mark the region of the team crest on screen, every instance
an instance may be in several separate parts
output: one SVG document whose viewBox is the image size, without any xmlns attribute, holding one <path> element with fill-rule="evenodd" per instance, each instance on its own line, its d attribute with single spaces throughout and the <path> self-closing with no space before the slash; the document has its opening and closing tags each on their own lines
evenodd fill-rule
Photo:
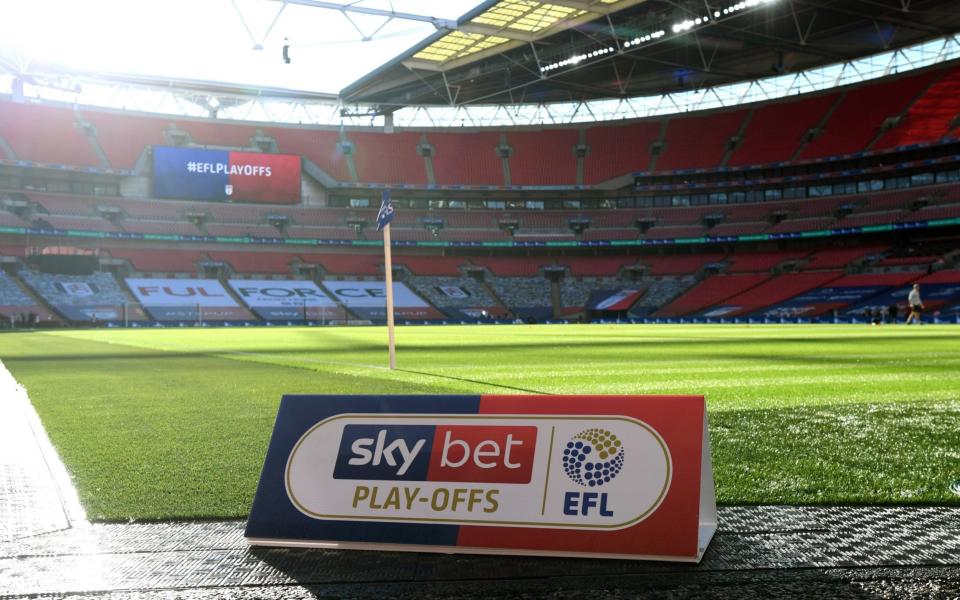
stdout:
<svg viewBox="0 0 960 600">
<path fill-rule="evenodd" d="M 582 486 L 596 487 L 608 484 L 619 474 L 623 467 L 625 454 L 622 442 L 616 435 L 606 429 L 592 428 L 576 434 L 566 445 L 563 452 L 563 463 L 564 471 L 571 480 Z"/>
</svg>

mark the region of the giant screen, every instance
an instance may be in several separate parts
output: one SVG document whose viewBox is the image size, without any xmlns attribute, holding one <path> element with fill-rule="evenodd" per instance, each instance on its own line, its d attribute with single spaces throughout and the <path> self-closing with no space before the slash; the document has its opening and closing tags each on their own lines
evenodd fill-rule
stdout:
<svg viewBox="0 0 960 600">
<path fill-rule="evenodd" d="M 300 201 L 301 169 L 300 157 L 295 155 L 271 154 L 158 146 L 153 147 L 153 192 L 155 197 L 163 198 L 218 201 L 259 202 L 277 204 L 295 204 Z"/>
</svg>

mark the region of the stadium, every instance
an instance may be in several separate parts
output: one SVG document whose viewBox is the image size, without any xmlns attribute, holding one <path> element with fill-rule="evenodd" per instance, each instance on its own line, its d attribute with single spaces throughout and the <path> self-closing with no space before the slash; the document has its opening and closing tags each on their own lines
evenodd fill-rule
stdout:
<svg viewBox="0 0 960 600">
<path fill-rule="evenodd" d="M 573 0 L 413 1 L 219 0 L 185 18 L 186 5 L 157 10 L 155 27 L 107 0 L 72 5 L 46 0 L 11 9 L 0 48 L 0 407 L 0 593 L 4 598 L 397 597 L 955 597 L 960 595 L 960 33 L 960 3 L 951 0 L 747 1 Z M 402 395 L 422 412 L 512 414 L 505 397 L 563 413 L 578 394 L 584 416 L 621 414 L 582 407 L 627 395 L 680 406 L 680 397 L 705 397 L 701 488 L 715 495 L 713 540 L 701 538 L 695 565 L 585 557 L 544 524 L 529 543 L 511 521 L 497 546 L 465 524 L 449 543 L 439 528 L 370 548 L 383 516 L 353 523 L 344 544 L 246 545 L 256 527 L 283 421 L 297 398 L 327 394 L 357 405 L 379 396 L 394 417 Z M 584 488 L 622 485 L 640 457 L 622 434 L 593 427 L 572 436 L 566 449 L 605 448 L 602 478 L 565 459 L 566 476 Z M 437 426 L 429 477 L 450 465 L 448 451 L 474 443 L 452 425 Z M 689 477 L 676 450 L 648 522 L 679 496 L 665 491 Z M 38 50 L 49 9 L 91 28 L 86 34 L 50 25 L 51 54 Z M 482 475 L 491 455 L 512 469 L 510 436 L 472 456 Z M 386 441 L 359 437 L 351 448 L 377 465 Z M 376 483 L 401 477 L 352 475 L 356 459 L 335 466 L 334 478 Z M 614 542 L 588 538 L 596 555 L 626 558 L 624 537 Z M 312 514 L 294 498 L 292 452 L 282 485 L 300 513 Z M 391 467 L 395 451 L 413 464 L 417 453 L 396 441 L 382 455 Z M 98 59 L 92 47 L 70 49 L 74 35 L 105 40 Z M 495 511 L 491 495 L 463 499 Z M 107 10 L 122 27 L 100 31 Z M 588 517 L 587 491 L 578 504 L 564 503 Z M 476 395 L 479 408 L 454 408 Z"/>
</svg>

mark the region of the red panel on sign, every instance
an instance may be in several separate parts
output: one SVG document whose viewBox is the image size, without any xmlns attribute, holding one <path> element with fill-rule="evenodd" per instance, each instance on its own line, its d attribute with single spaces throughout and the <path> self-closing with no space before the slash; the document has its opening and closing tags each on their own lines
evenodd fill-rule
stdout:
<svg viewBox="0 0 960 600">
<path fill-rule="evenodd" d="M 502 483 L 530 483 L 536 445 L 537 428 L 530 426 L 507 427 L 503 426 L 491 426 L 441 425 L 436 428 L 427 479 L 431 481 Z"/>
<path fill-rule="evenodd" d="M 698 555 L 698 520 L 699 512 L 704 405 L 703 396 L 647 396 L 641 397 L 601 396 L 490 396 L 481 396 L 479 414 L 536 414 L 621 415 L 635 418 L 647 424 L 659 433 L 669 449 L 674 469 L 669 489 L 661 505 L 649 517 L 630 527 L 609 531 L 577 531 L 543 528 L 533 529 L 461 525 L 457 546 L 481 548 L 507 548 L 550 551 L 597 552 L 612 554 L 693 556 Z"/>
<path fill-rule="evenodd" d="M 229 180 L 233 188 L 228 195 L 240 201 L 250 201 L 283 204 L 295 204 L 300 202 L 301 169 L 300 156 L 272 154 L 235 152 L 230 152 L 230 165 L 240 167 L 239 174 L 231 174 Z"/>
</svg>

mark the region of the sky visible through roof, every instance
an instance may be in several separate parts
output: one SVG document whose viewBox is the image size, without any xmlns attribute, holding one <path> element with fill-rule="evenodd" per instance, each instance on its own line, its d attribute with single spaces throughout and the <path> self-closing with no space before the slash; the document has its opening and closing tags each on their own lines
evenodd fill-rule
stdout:
<svg viewBox="0 0 960 600">
<path fill-rule="evenodd" d="M 269 87 L 334 94 L 436 31 L 430 23 L 396 19 L 386 24 L 383 17 L 350 13 L 349 19 L 339 11 L 260 0 L 3 0 L 0 10 L 0 57 L 24 73 L 49 72 L 50 64 L 74 70 L 225 82 L 253 87 Z M 482 2 L 475 0 L 365 0 L 351 4 L 454 20 Z M 291 63 L 282 62 L 282 46 L 289 42 Z M 264 37 L 282 6 L 283 10 L 268 34 Z M 346 0 L 330 0 L 346 5 Z"/>
</svg>

